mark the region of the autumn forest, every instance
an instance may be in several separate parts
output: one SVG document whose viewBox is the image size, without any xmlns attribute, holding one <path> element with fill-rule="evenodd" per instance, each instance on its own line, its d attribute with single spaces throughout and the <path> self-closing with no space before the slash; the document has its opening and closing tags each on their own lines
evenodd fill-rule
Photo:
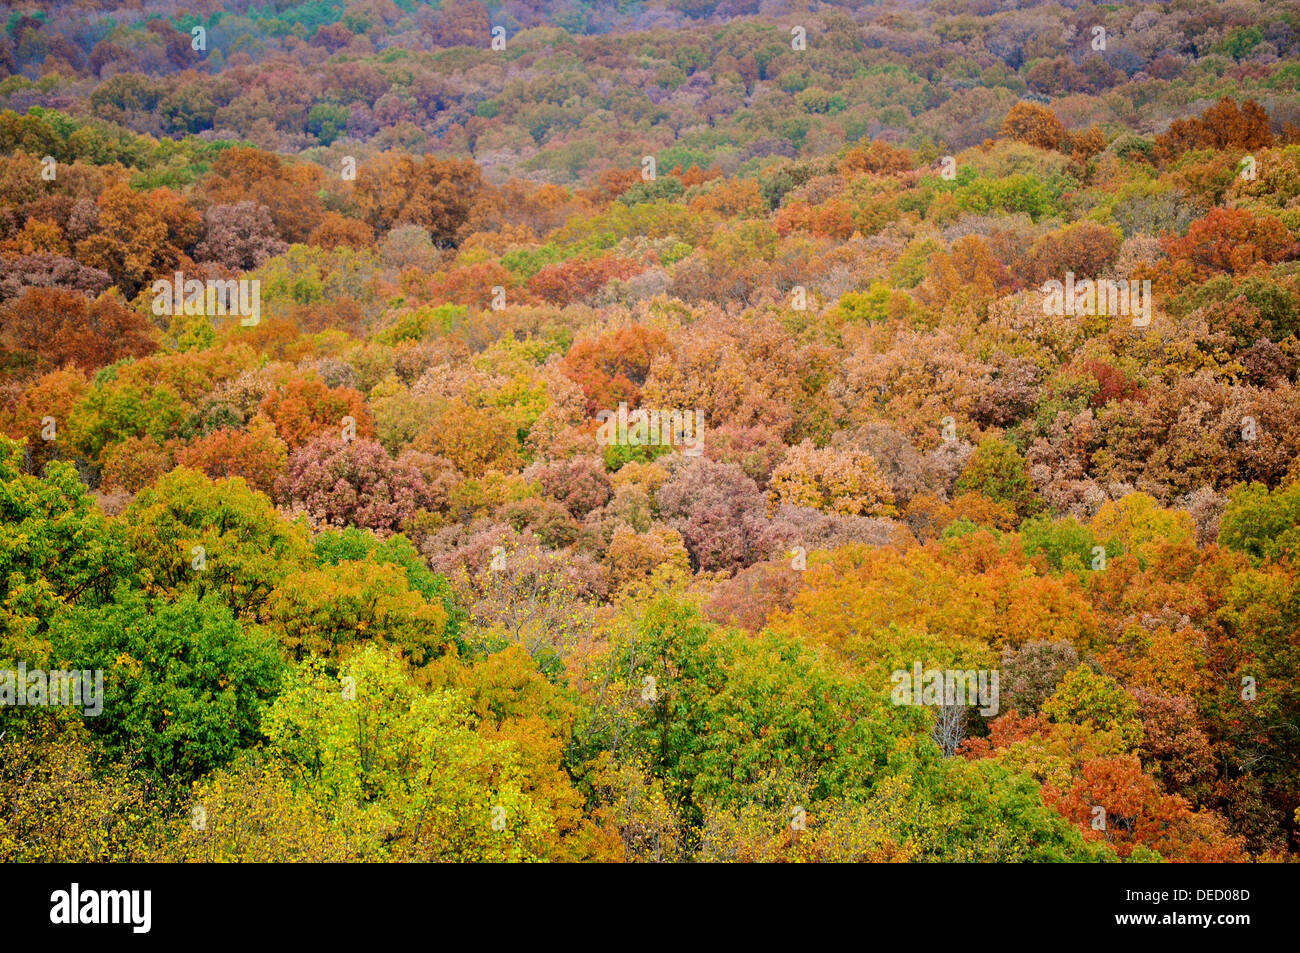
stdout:
<svg viewBox="0 0 1300 953">
<path fill-rule="evenodd" d="M 0 30 L 0 861 L 1287 862 L 1300 855 L 1300 8 L 1287 0 L 1154 0 L 1117 4 L 1004 0 L 259 0 L 16 0 Z"/>
</svg>

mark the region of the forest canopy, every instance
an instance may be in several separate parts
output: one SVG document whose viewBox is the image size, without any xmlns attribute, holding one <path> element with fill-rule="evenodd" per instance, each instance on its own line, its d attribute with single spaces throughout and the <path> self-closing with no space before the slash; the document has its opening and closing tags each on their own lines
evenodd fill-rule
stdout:
<svg viewBox="0 0 1300 953">
<path fill-rule="evenodd" d="M 18 3 L 0 30 L 0 861 L 1226 861 L 1291 860 L 1300 846 L 1300 16 L 1288 3 L 1060 3 L 528 2 L 133 3 Z M 28 693 L 31 673 L 98 672 L 100 712 Z M 931 703 L 920 682 L 929 672 L 970 675 L 981 704 Z"/>
</svg>

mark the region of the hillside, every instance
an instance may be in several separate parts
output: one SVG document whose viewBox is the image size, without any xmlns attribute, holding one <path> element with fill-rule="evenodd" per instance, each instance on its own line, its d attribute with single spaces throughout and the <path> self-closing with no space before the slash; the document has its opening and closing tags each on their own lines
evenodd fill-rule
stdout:
<svg viewBox="0 0 1300 953">
<path fill-rule="evenodd" d="M 207 3 L 20 4 L 0 40 L 0 861 L 1229 861 L 1294 859 L 1300 820 L 1300 14 L 1292 3 L 880 2 L 439 3 L 381 0 Z M 72 671 L 102 683 L 60 703 L 54 673 Z"/>
</svg>

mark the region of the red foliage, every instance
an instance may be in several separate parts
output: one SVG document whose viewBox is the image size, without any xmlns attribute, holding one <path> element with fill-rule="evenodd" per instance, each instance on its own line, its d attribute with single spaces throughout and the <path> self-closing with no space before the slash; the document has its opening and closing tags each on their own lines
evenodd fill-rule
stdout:
<svg viewBox="0 0 1300 953">
<path fill-rule="evenodd" d="M 345 425 L 344 417 L 350 416 L 355 420 L 356 436 L 367 437 L 374 435 L 373 421 L 367 409 L 363 395 L 351 388 L 329 388 L 316 377 L 295 379 L 269 393 L 262 401 L 259 410 L 274 423 L 277 432 L 291 450 L 301 447 L 317 435 L 327 431 L 340 434 Z"/>
<path fill-rule="evenodd" d="M 646 269 L 629 259 L 615 256 L 608 256 L 595 259 L 574 259 L 544 267 L 528 281 L 528 289 L 547 302 L 560 305 L 589 299 L 609 281 L 615 279 L 626 279 Z"/>
<path fill-rule="evenodd" d="M 1162 240 L 1167 256 L 1189 262 L 1201 278 L 1216 272 L 1242 273 L 1262 264 L 1270 264 L 1293 258 L 1300 254 L 1300 249 L 1283 223 L 1272 216 L 1256 214 L 1247 209 L 1216 206 L 1203 217 L 1192 223 L 1185 238 L 1167 234 Z"/>
<path fill-rule="evenodd" d="M 1088 361 L 1083 363 L 1083 369 L 1097 380 L 1100 390 L 1090 398 L 1089 403 L 1095 409 L 1115 400 L 1146 400 L 1146 391 L 1137 382 L 1130 379 L 1122 372 L 1110 365 L 1099 361 Z"/>
<path fill-rule="evenodd" d="M 118 297 L 105 293 L 91 302 L 77 292 L 55 288 L 33 287 L 0 311 L 0 346 L 31 362 L 40 372 L 73 365 L 90 371 L 127 357 L 142 357 L 156 350 L 155 333 L 149 322 L 138 312 L 127 308 Z"/>
<path fill-rule="evenodd" d="M 576 342 L 562 363 L 566 374 L 581 386 L 587 398 L 587 412 L 593 415 L 600 409 L 615 409 L 620 401 L 635 406 L 655 355 L 670 350 L 669 338 L 663 331 L 633 325 L 595 338 Z"/>
</svg>

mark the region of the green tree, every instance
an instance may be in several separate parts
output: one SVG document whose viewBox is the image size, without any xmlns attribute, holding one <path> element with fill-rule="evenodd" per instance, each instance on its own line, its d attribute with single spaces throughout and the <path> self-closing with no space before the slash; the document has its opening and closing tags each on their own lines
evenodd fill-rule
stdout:
<svg viewBox="0 0 1300 953">
<path fill-rule="evenodd" d="M 251 617 L 269 594 L 291 573 L 306 566 L 310 558 L 306 530 L 302 525 L 289 523 L 280 516 L 267 497 L 248 488 L 242 477 L 213 480 L 198 472 L 181 466 L 159 480 L 155 485 L 142 491 L 124 513 L 128 538 L 138 560 L 142 579 L 149 591 L 173 594 L 190 590 L 200 595 L 217 592 L 238 616 Z"/>
<path fill-rule="evenodd" d="M 43 478 L 22 473 L 25 445 L 0 435 L 0 662 L 23 660 L 33 667 L 43 662 L 49 649 L 42 636 L 47 621 L 61 606 L 79 603 L 91 604 L 108 599 L 116 585 L 128 577 L 133 563 L 121 527 L 110 522 L 96 508 L 72 464 L 57 460 L 47 465 Z"/>
<path fill-rule="evenodd" d="M 1240 485 L 1230 492 L 1228 504 L 1220 524 L 1219 541 L 1228 548 L 1247 553 L 1256 558 L 1276 559 L 1300 555 L 1300 482 L 1271 491 L 1261 484 Z"/>
<path fill-rule="evenodd" d="M 997 437 L 988 437 L 981 441 L 955 485 L 958 492 L 978 492 L 995 501 L 1010 504 L 1020 518 L 1031 514 L 1038 508 L 1038 501 L 1034 495 L 1024 459 L 1012 445 Z"/>
<path fill-rule="evenodd" d="M 360 804 L 386 821 L 396 858 L 429 861 L 491 861 L 544 859 L 549 849 L 550 819 L 522 786 L 519 757 L 512 742 L 491 740 L 476 731 L 465 700 L 453 691 L 421 691 L 395 656 L 369 645 L 351 657 L 339 677 L 330 677 L 318 663 L 307 662 L 268 712 L 265 724 L 272 752 L 301 774 L 306 790 L 323 803 Z"/>
<path fill-rule="evenodd" d="M 283 666 L 274 637 L 259 627 L 243 628 L 217 595 L 184 594 L 174 602 L 149 598 L 138 592 L 121 590 L 114 605 L 66 608 L 50 623 L 51 661 L 54 668 L 103 671 L 103 711 L 86 719 L 93 735 L 113 758 L 154 773 L 160 779 L 193 779 L 226 762 L 258 737 L 259 708 L 279 687 Z"/>
</svg>

